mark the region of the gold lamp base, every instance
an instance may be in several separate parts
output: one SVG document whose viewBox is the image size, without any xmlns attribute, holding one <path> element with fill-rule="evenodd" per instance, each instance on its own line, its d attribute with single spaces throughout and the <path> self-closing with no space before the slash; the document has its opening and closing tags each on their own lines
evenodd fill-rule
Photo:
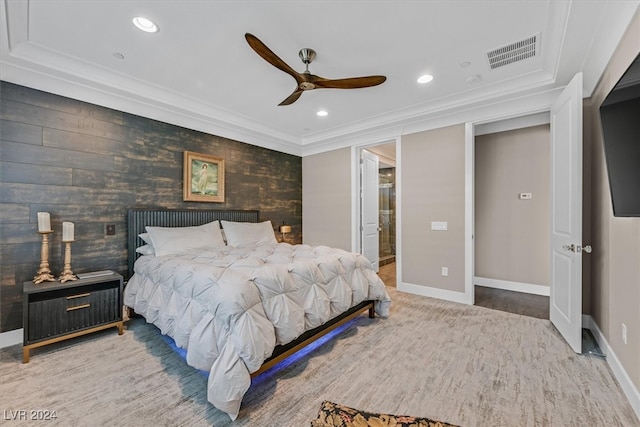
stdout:
<svg viewBox="0 0 640 427">
<path fill-rule="evenodd" d="M 52 275 L 50 270 L 45 271 L 41 271 L 39 270 L 37 275 L 36 276 L 35 275 L 33 280 L 34 284 L 39 284 L 45 282 L 45 281 L 50 282 L 55 282 L 56 280 L 54 276 Z"/>
<path fill-rule="evenodd" d="M 77 280 L 79 278 L 71 271 L 71 243 L 73 240 L 69 241 L 64 241 L 65 245 L 64 267 L 62 272 L 59 277 L 59 281 L 62 283 L 69 281 Z"/>
<path fill-rule="evenodd" d="M 66 283 L 64 282 L 68 281 L 78 280 L 78 277 L 71 271 L 67 271 L 69 272 L 63 272 L 59 277 L 59 281 L 62 283 Z"/>
<path fill-rule="evenodd" d="M 42 235 L 41 256 L 41 261 L 39 269 L 36 275 L 33 280 L 34 284 L 39 284 L 46 281 L 48 282 L 52 282 L 56 281 L 55 277 L 51 274 L 48 261 L 49 253 L 49 240 L 48 235 L 53 231 L 38 231 Z"/>
</svg>

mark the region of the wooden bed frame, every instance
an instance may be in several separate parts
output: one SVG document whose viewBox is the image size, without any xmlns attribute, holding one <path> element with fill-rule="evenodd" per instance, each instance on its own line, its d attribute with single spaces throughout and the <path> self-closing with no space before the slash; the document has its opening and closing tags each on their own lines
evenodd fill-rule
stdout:
<svg viewBox="0 0 640 427">
<path fill-rule="evenodd" d="M 217 220 L 222 220 L 242 222 L 259 222 L 259 210 L 176 210 L 160 209 L 130 209 L 127 216 L 128 246 L 128 278 L 133 274 L 135 262 L 140 255 L 135 250 L 145 243 L 138 235 L 145 232 L 145 226 L 176 227 L 196 226 Z M 370 318 L 375 318 L 374 301 L 366 300 L 328 321 L 324 324 L 306 332 L 290 343 L 276 346 L 273 353 L 263 364 L 260 369 L 251 374 L 252 378 L 262 373 L 311 343 L 352 319 L 367 311 Z"/>
</svg>

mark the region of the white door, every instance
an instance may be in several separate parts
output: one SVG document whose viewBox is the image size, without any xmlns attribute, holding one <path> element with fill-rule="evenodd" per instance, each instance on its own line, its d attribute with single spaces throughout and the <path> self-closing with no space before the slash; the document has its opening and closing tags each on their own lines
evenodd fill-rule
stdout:
<svg viewBox="0 0 640 427">
<path fill-rule="evenodd" d="M 377 273 L 379 269 L 379 179 L 378 174 L 379 164 L 379 160 L 378 156 L 366 150 L 361 150 L 361 199 L 362 253 L 372 264 Z"/>
<path fill-rule="evenodd" d="M 581 337 L 582 329 L 582 107 L 582 74 L 578 72 L 551 108 L 551 170 L 552 174 L 551 205 L 551 275 L 550 320 L 576 353 L 582 353 Z"/>
</svg>

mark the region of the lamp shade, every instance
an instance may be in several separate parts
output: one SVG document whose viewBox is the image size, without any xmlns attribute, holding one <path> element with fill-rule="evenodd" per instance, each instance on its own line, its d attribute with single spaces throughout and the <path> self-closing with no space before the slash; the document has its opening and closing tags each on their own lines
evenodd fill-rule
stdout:
<svg viewBox="0 0 640 427">
<path fill-rule="evenodd" d="M 285 233 L 290 233 L 292 229 L 290 225 L 284 225 L 284 224 L 279 226 L 279 232 L 284 234 Z"/>
</svg>

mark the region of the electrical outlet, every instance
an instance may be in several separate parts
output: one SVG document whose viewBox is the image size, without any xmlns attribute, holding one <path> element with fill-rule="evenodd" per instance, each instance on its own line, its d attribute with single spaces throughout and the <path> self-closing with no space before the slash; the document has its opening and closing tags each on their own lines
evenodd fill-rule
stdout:
<svg viewBox="0 0 640 427">
<path fill-rule="evenodd" d="M 622 323 L 622 339 L 625 345 L 626 343 L 627 345 L 627 328 L 626 324 Z"/>
<path fill-rule="evenodd" d="M 444 276 L 448 276 L 448 267 L 442 267 L 441 271 L 441 275 Z"/>
<path fill-rule="evenodd" d="M 116 234 L 115 225 L 116 224 L 107 224 L 105 227 L 105 235 L 114 235 Z"/>
</svg>

